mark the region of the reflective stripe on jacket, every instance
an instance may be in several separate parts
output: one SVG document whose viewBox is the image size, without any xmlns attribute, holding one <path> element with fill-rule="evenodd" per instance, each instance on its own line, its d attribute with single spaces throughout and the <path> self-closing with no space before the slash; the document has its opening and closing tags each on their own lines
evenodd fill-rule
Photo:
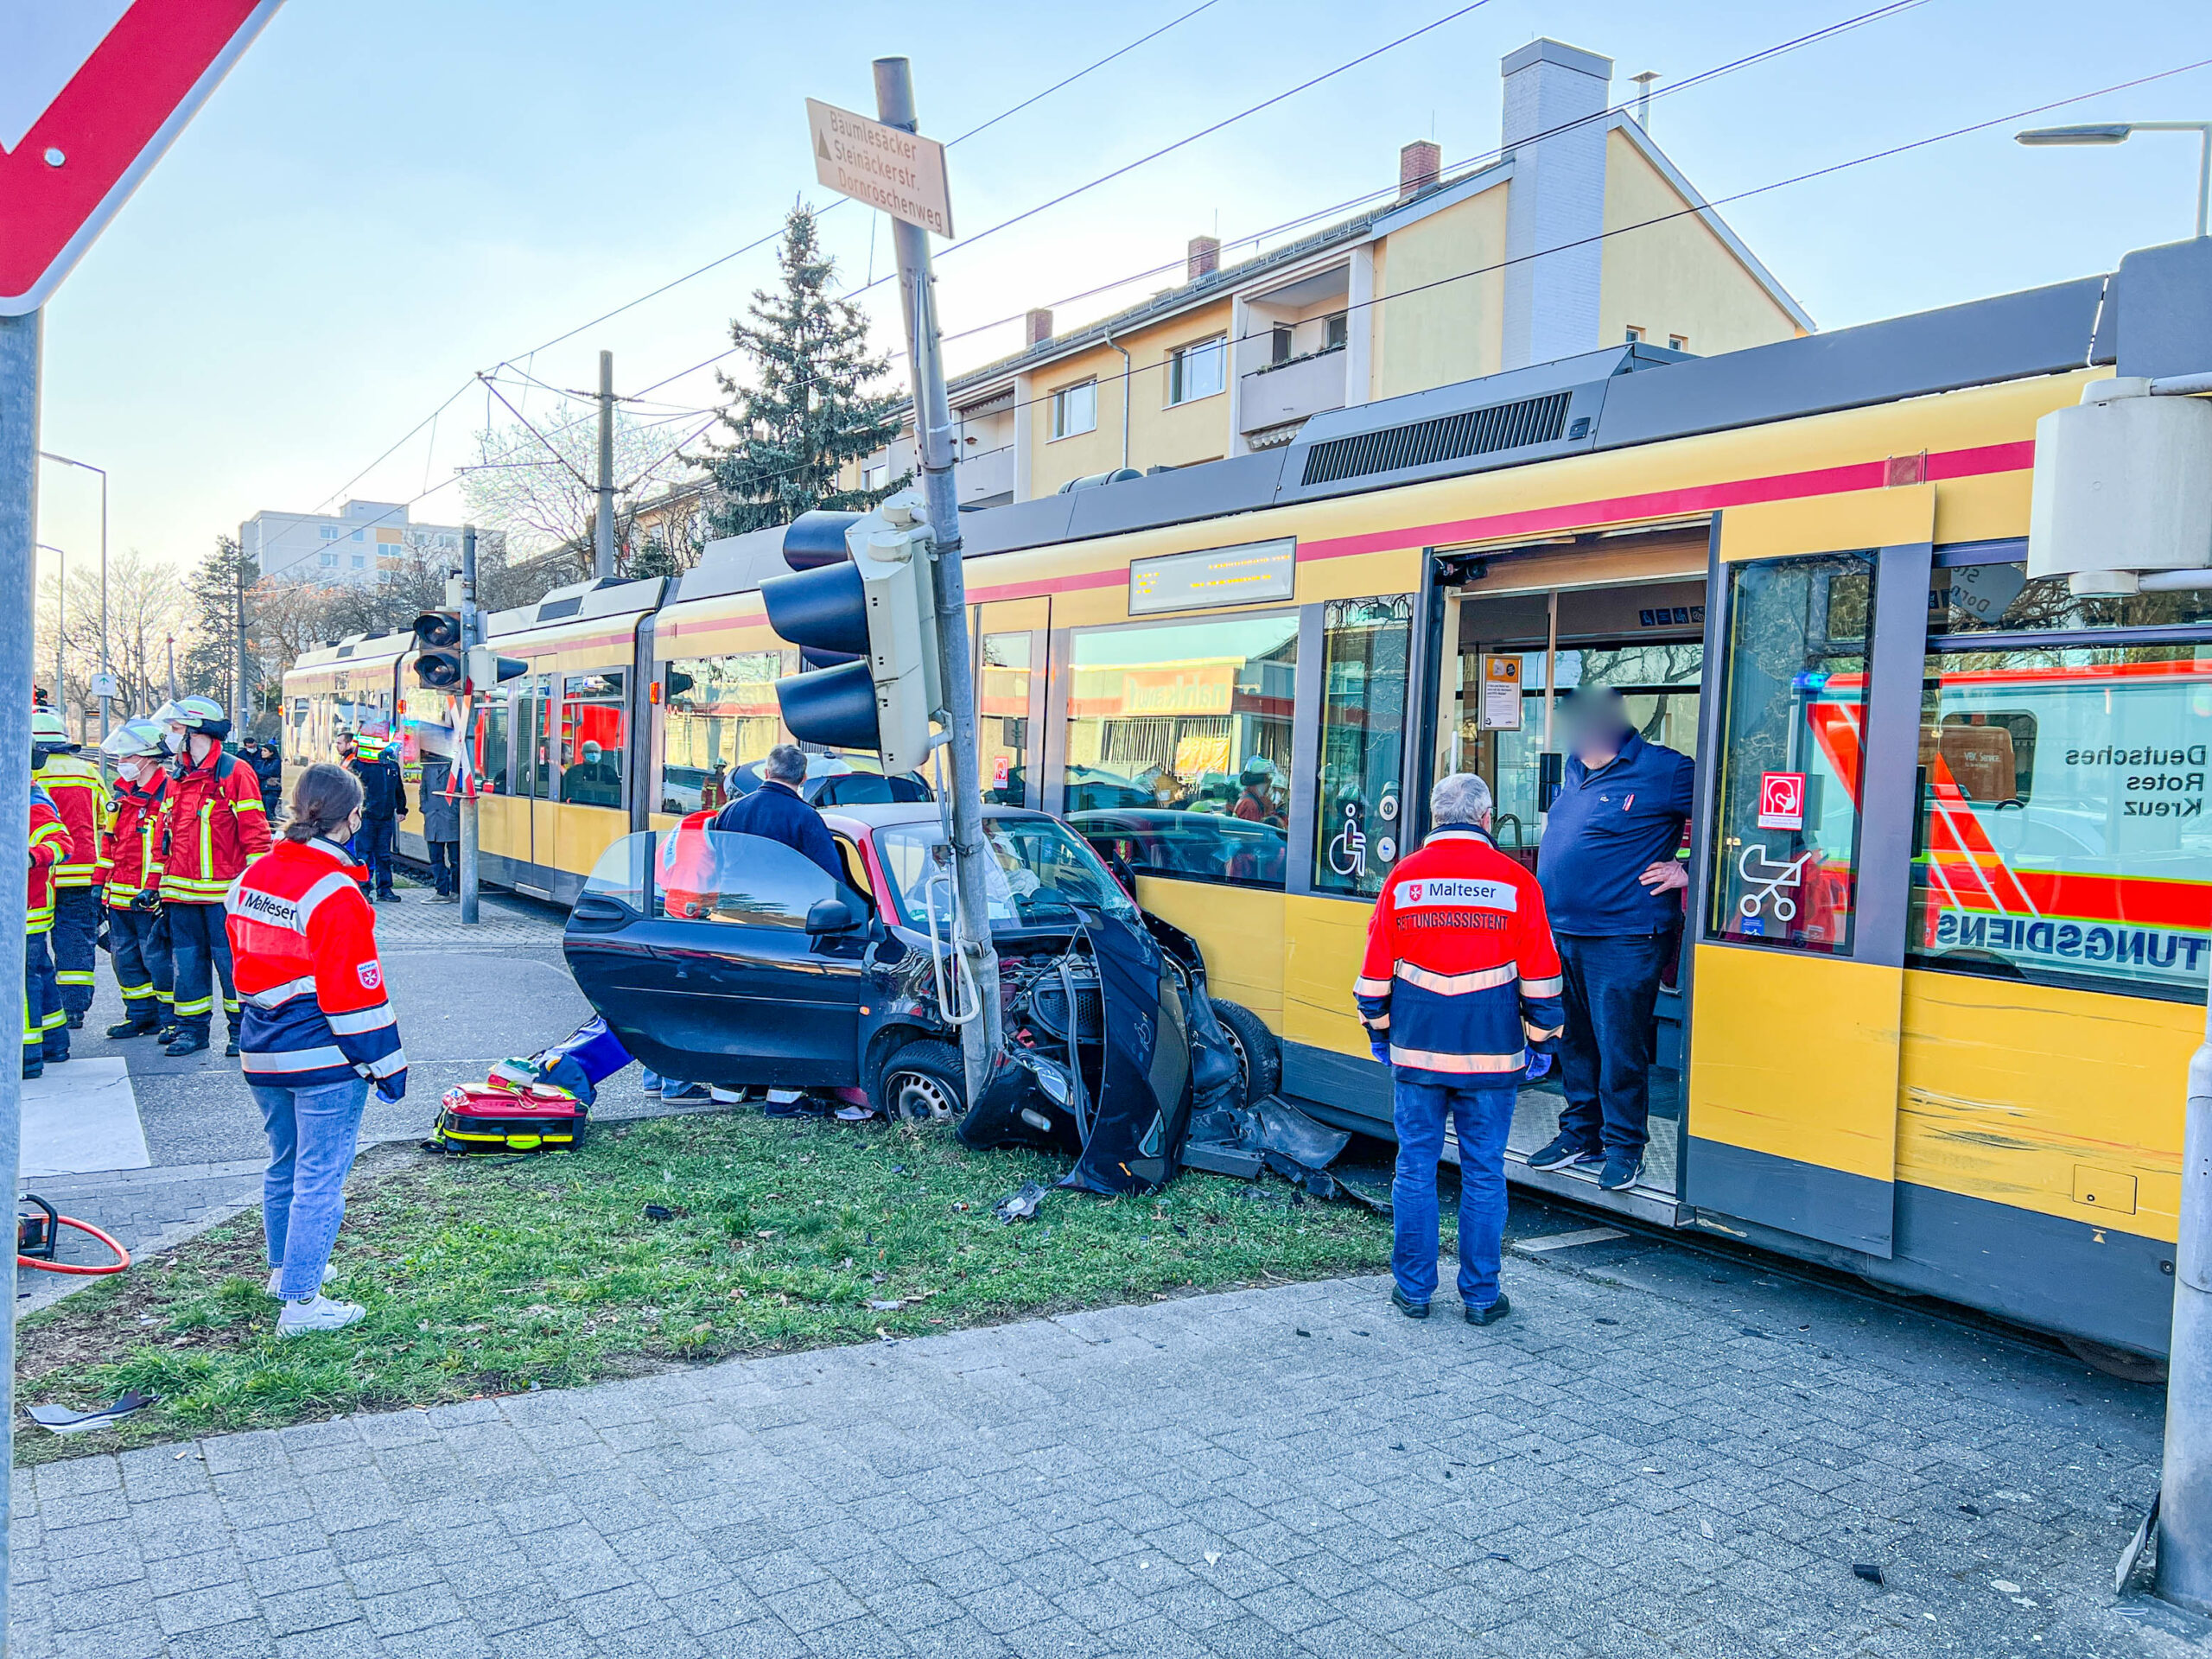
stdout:
<svg viewBox="0 0 2212 1659">
<path fill-rule="evenodd" d="M 27 899 L 27 933 L 49 931 L 54 925 L 55 911 L 54 871 L 58 865 L 71 856 L 73 849 L 69 833 L 48 791 L 35 781 L 30 787 L 29 814 L 29 864 Z"/>
<path fill-rule="evenodd" d="M 1549 1052 L 1562 1028 L 1563 980 L 1541 887 L 1533 874 L 1497 849 L 1486 834 L 1468 825 L 1440 830 L 1391 871 L 1370 918 L 1367 953 L 1354 988 L 1360 1017 L 1373 1037 L 1387 1040 L 1391 1064 L 1408 1081 L 1458 1086 L 1516 1086 L 1531 1047 Z"/>
<path fill-rule="evenodd" d="M 328 841 L 284 842 L 253 862 L 233 884 L 225 899 L 237 991 L 245 1007 L 240 1038 L 242 1071 L 251 1083 L 308 1089 L 360 1077 L 381 1083 L 388 1095 L 404 1095 L 407 1062 L 375 947 L 373 912 L 358 884 L 368 874 Z"/>
<path fill-rule="evenodd" d="M 109 906 L 125 909 L 143 887 L 159 886 L 161 873 L 157 834 L 166 774 L 157 772 L 149 783 L 141 785 L 118 779 L 108 827 L 104 836 L 98 876 Z"/>
<path fill-rule="evenodd" d="M 230 885 L 250 862 L 270 850 L 271 836 L 257 775 L 243 760 L 226 753 L 219 741 L 203 762 L 191 763 L 188 757 L 164 788 L 158 847 L 162 861 L 161 894 L 165 902 L 221 903 Z"/>
<path fill-rule="evenodd" d="M 59 887 L 80 887 L 96 885 L 100 821 L 105 787 L 98 766 L 79 755 L 56 752 L 33 772 L 35 781 L 45 788 L 67 830 L 72 845 L 71 855 L 54 866 L 54 882 Z"/>
</svg>

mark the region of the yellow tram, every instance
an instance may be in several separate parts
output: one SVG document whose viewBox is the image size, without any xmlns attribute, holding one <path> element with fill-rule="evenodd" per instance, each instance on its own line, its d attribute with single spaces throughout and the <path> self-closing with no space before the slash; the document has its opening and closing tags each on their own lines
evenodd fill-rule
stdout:
<svg viewBox="0 0 2212 1659">
<path fill-rule="evenodd" d="M 1282 1091 L 1340 1126 L 1389 1133 L 1389 1088 L 1356 1020 L 1350 989 L 1383 871 L 1421 832 L 1427 787 L 1444 768 L 1479 770 L 1497 795 L 1500 845 L 1532 861 L 1541 842 L 1554 696 L 1578 683 L 1617 686 L 1646 734 L 1699 759 L 1683 951 L 1663 1007 L 1650 1159 L 1637 1188 L 1609 1195 L 1583 1171 L 1534 1173 L 1521 1161 L 1553 1133 L 1557 1096 L 1527 1090 L 1511 1141 L 1514 1179 L 1649 1223 L 1703 1230 L 1987 1310 L 2095 1349 L 2164 1352 L 2176 1236 L 2183 1079 L 2201 1021 L 2212 933 L 2212 840 L 2202 816 L 2212 711 L 2212 593 L 2081 600 L 2024 570 L 2036 421 L 2110 370 L 2107 278 L 2097 279 L 1688 362 L 1625 346 L 1317 417 L 1285 448 L 971 514 L 963 522 L 982 715 L 982 780 L 992 798 L 1058 811 L 1130 861 L 1145 905 L 1203 943 L 1216 992 L 1255 1010 L 1279 1041 Z M 493 642 L 533 668 L 494 700 L 480 735 L 486 876 L 564 900 L 611 840 L 717 800 L 721 777 L 779 740 L 773 684 L 799 664 L 766 625 L 757 582 L 781 568 L 767 532 L 718 544 L 683 579 L 573 590 L 493 621 Z M 405 676 L 405 640 L 359 641 L 307 658 L 287 680 L 287 760 L 321 759 L 338 728 L 446 717 Z M 587 741 L 600 746 L 589 799 L 563 788 Z"/>
</svg>

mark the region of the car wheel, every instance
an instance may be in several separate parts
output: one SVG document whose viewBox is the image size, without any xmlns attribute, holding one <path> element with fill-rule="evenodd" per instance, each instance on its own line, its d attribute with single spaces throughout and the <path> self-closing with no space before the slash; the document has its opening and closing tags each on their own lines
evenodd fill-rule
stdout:
<svg viewBox="0 0 2212 1659">
<path fill-rule="evenodd" d="M 907 1044 L 891 1056 L 878 1075 L 874 1097 L 885 1116 L 893 1122 L 948 1123 L 957 1122 L 966 1110 L 964 1067 L 960 1052 L 948 1042 L 925 1039 Z"/>
<path fill-rule="evenodd" d="M 1275 1039 L 1258 1016 L 1240 1005 L 1217 999 L 1211 1005 L 1235 1053 L 1243 1081 L 1243 1105 L 1252 1105 L 1276 1092 L 1281 1078 L 1280 1049 Z"/>
</svg>

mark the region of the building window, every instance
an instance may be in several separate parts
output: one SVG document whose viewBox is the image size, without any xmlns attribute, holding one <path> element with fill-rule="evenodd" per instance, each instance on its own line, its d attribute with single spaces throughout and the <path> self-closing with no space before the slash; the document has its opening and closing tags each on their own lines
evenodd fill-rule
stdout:
<svg viewBox="0 0 2212 1659">
<path fill-rule="evenodd" d="M 1064 808 L 1078 830 L 1142 871 L 1185 879 L 1282 887 L 1287 860 L 1287 813 L 1298 624 L 1294 613 L 1079 632 L 1071 641 Z"/>
<path fill-rule="evenodd" d="M 1688 343 L 1687 336 L 1681 334 L 1669 334 L 1669 348 L 1677 351 L 1687 351 Z"/>
<path fill-rule="evenodd" d="M 613 808 L 621 806 L 626 725 L 624 698 L 626 674 L 618 669 L 565 677 L 561 721 L 561 760 L 560 799 L 565 803 Z"/>
<path fill-rule="evenodd" d="M 1030 697 L 1036 635 L 1026 631 L 985 634 L 982 639 L 978 706 L 982 785 L 984 802 L 1020 807 L 1026 804 Z"/>
<path fill-rule="evenodd" d="M 1095 430 L 1096 421 L 1096 382 L 1095 378 L 1055 391 L 1050 397 L 1050 440 L 1056 440 Z"/>
<path fill-rule="evenodd" d="M 320 567 L 323 569 L 335 569 L 338 563 L 338 556 L 334 552 L 325 551 L 321 554 L 319 559 Z"/>
<path fill-rule="evenodd" d="M 1339 312 L 1325 318 L 1325 350 L 1332 351 L 1344 348 L 1348 344 L 1349 330 L 1348 312 Z"/>
<path fill-rule="evenodd" d="M 339 533 L 338 528 L 331 525 L 320 526 L 320 538 L 327 541 L 337 539 Z"/>
<path fill-rule="evenodd" d="M 1290 324 L 1276 323 L 1271 328 L 1271 365 L 1279 365 L 1288 362 L 1294 354 L 1294 330 Z"/>
<path fill-rule="evenodd" d="M 1647 339 L 1645 327 L 1637 325 L 1628 325 L 1625 330 L 1625 341 L 1629 344 L 1642 343 Z"/>
<path fill-rule="evenodd" d="M 1217 394 L 1225 387 L 1226 339 L 1219 336 L 1177 349 L 1169 355 L 1167 404 L 1174 405 Z"/>
<path fill-rule="evenodd" d="M 364 555 L 356 554 L 351 556 L 351 568 L 354 569 L 363 569 L 365 566 L 365 559 Z"/>
<path fill-rule="evenodd" d="M 885 487 L 888 480 L 888 461 L 883 462 L 868 464 L 862 468 L 862 486 L 864 490 L 874 491 Z"/>
<path fill-rule="evenodd" d="M 357 543 L 364 541 L 364 532 L 358 529 L 352 531 L 350 539 Z"/>
<path fill-rule="evenodd" d="M 1400 596 L 1329 602 L 1325 607 L 1320 794 L 1314 845 L 1314 890 L 1372 898 L 1402 849 L 1400 775 L 1412 599 Z"/>
<path fill-rule="evenodd" d="M 797 650 L 772 650 L 672 661 L 664 665 L 662 766 L 657 810 L 672 814 L 719 808 L 747 788 L 742 781 L 733 791 L 730 772 L 763 759 L 776 744 L 790 741 L 775 692 L 776 683 L 801 671 Z"/>
</svg>

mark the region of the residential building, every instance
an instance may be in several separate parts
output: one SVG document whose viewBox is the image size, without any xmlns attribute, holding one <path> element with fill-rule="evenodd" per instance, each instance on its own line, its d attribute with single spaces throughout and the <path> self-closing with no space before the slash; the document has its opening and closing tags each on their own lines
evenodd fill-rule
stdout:
<svg viewBox="0 0 2212 1659">
<path fill-rule="evenodd" d="M 263 576 L 325 585 L 382 586 L 397 579 L 418 557 L 448 560 L 458 569 L 461 545 L 461 527 L 413 524 L 404 504 L 348 500 L 337 516 L 263 511 L 241 524 L 239 538 L 243 552 L 255 558 Z"/>
<path fill-rule="evenodd" d="M 1288 442 L 1312 415 L 1630 341 L 1698 356 L 1732 351 L 1812 332 L 1814 322 L 1628 112 L 1611 107 L 1611 60 L 1552 40 L 1536 40 L 1503 59 L 1503 142 L 1495 156 L 1451 172 L 1432 141 L 1403 147 L 1395 197 L 1355 216 L 1225 268 L 1214 238 L 1191 240 L 1183 283 L 1104 320 L 1058 336 L 1048 309 L 1028 313 L 1023 349 L 950 383 L 960 450 L 958 499 L 971 510 L 1033 498 L 1119 473 L 1185 467 Z M 854 483 L 877 484 L 915 466 L 911 425 L 903 438 L 852 472 Z"/>
</svg>

